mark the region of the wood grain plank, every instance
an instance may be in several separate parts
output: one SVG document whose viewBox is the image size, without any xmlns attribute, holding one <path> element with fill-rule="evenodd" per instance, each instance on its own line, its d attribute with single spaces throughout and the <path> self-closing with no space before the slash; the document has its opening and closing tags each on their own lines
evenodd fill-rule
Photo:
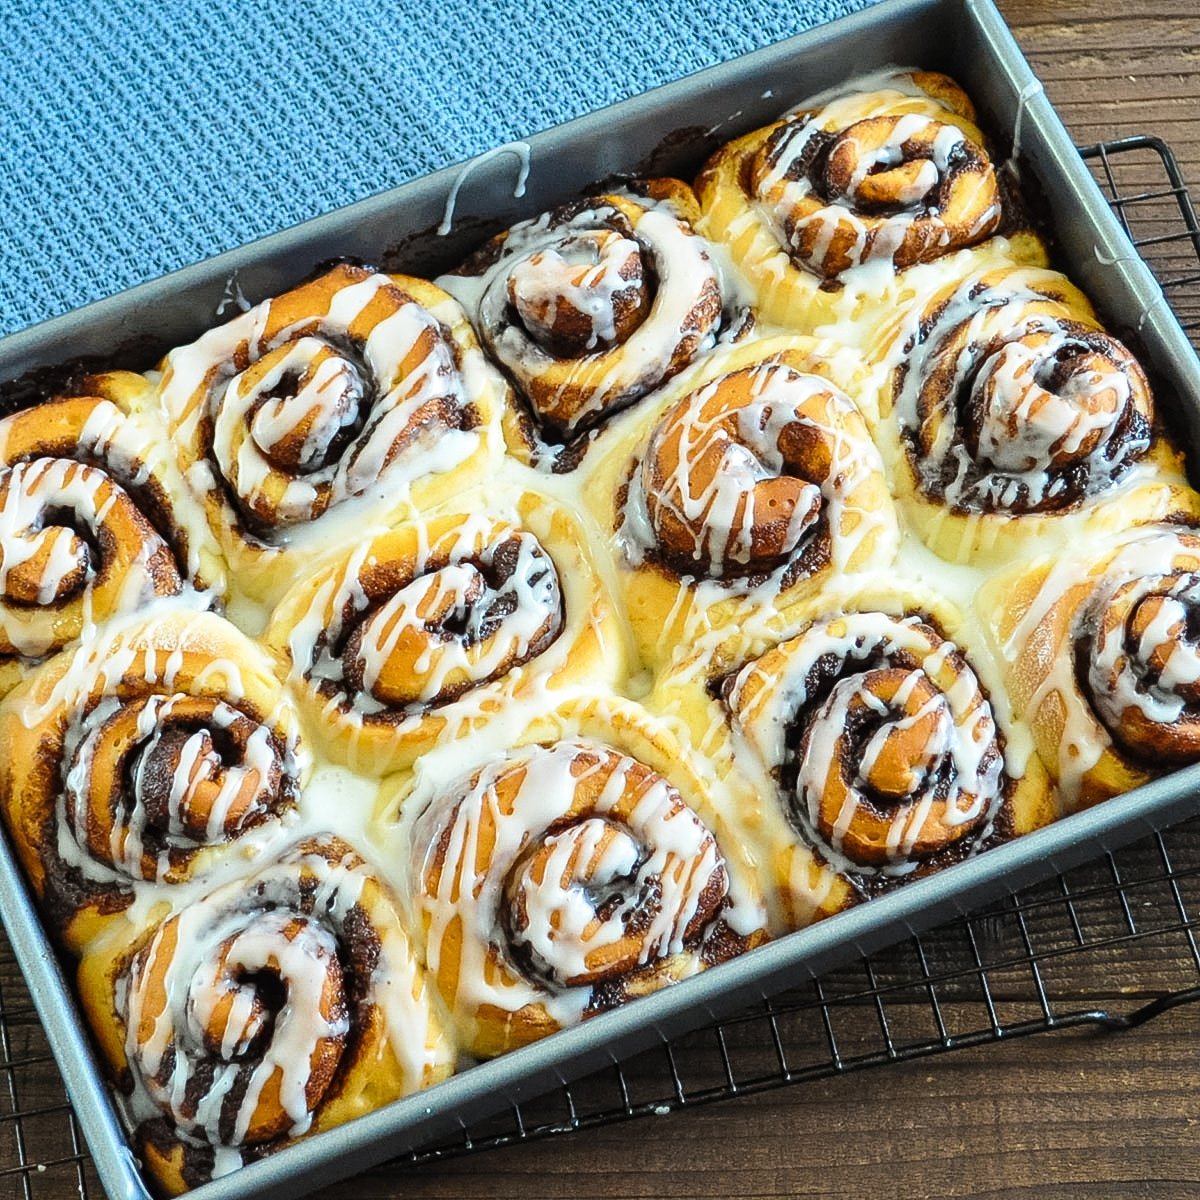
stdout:
<svg viewBox="0 0 1200 1200">
<path fill-rule="evenodd" d="M 1120 1037 L 1054 1036 L 957 1053 L 933 1063 L 917 1063 L 820 1082 L 723 1105 L 572 1135 L 399 1173 L 371 1173 L 355 1181 L 355 1194 L 367 1200 L 391 1196 L 520 1198 L 535 1192 L 539 1197 L 855 1197 L 859 1196 L 1002 1197 L 1193 1197 L 1200 1182 L 1196 1114 L 1179 1105 L 1180 1094 L 1191 1090 L 1200 1062 L 1194 1016 L 1180 1013 L 1159 1026 Z"/>
</svg>

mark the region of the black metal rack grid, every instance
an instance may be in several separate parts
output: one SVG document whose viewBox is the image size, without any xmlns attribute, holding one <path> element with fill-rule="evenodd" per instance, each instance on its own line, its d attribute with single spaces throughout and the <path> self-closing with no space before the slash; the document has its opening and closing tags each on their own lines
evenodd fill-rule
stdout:
<svg viewBox="0 0 1200 1200">
<path fill-rule="evenodd" d="M 1084 1026 L 1121 1029 L 1149 1020 L 1167 1009 L 1200 997 L 1200 816 L 974 914 L 955 921 L 712 1025 L 463 1130 L 456 1137 L 405 1155 L 377 1170 L 393 1173 L 401 1188 L 407 1167 L 486 1148 L 549 1137 L 647 1114 L 658 1114 L 851 1071 L 933 1055 L 1003 1039 Z M 103 1195 L 52 1062 L 43 1032 L 6 943 L 0 938 L 0 1194 L 46 1200 L 72 1195 L 97 1200 Z M 1082 149 L 1127 231 L 1152 267 L 1194 344 L 1200 344 L 1200 223 L 1174 156 L 1162 140 L 1142 136 Z"/>
</svg>

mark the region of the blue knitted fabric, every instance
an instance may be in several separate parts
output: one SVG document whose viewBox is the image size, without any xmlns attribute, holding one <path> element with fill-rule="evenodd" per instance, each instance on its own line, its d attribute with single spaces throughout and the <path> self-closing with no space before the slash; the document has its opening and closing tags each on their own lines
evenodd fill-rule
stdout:
<svg viewBox="0 0 1200 1200">
<path fill-rule="evenodd" d="M 621 0 L 605 5 L 579 0 L 535 0 L 506 4 L 491 0 L 320 0 L 246 0 L 6 0 L 0 9 L 0 331 L 6 333 L 501 144 L 867 5 L 871 0 L 805 0 L 793 6 L 757 0 Z"/>
</svg>

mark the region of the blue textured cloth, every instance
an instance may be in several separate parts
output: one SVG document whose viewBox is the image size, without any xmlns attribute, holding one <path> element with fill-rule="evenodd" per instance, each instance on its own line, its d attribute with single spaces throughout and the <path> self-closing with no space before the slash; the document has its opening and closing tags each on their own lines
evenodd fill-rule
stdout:
<svg viewBox="0 0 1200 1200">
<path fill-rule="evenodd" d="M 227 3 L 195 0 L 3 0 L 0 17 L 0 333 L 8 332 L 427 172 L 857 9 L 871 0 L 806 0 L 791 6 L 757 0 L 622 0 L 608 5 L 572 0 L 503 4 L 488 0 L 342 0 Z"/>
</svg>

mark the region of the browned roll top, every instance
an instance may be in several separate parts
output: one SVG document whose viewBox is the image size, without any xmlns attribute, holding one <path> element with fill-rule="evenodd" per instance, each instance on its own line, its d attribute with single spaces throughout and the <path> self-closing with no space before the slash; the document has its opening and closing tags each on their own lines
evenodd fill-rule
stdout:
<svg viewBox="0 0 1200 1200">
<path fill-rule="evenodd" d="M 517 225 L 487 244 L 454 273 L 438 281 L 463 302 L 489 354 L 500 363 L 525 399 L 541 438 L 561 444 L 593 429 L 671 378 L 723 334 L 726 296 L 706 243 L 690 229 L 699 212 L 691 190 L 674 180 L 660 180 L 640 185 L 641 194 L 612 193 L 574 202 Z"/>
<path fill-rule="evenodd" d="M 892 381 L 899 429 L 923 495 L 965 512 L 1049 513 L 1062 511 L 1113 486 L 1150 446 L 1154 407 L 1150 387 L 1139 364 L 1122 344 L 1098 327 L 1085 300 L 1061 275 L 1037 269 L 1007 269 L 974 276 L 944 293 L 912 322 Z"/>
<path fill-rule="evenodd" d="M 846 94 L 781 120 L 746 162 L 742 187 L 771 214 L 794 266 L 831 281 L 850 268 L 874 260 L 890 260 L 897 271 L 977 243 L 997 230 L 1002 217 L 1001 199 L 994 169 L 973 124 L 974 110 L 966 96 L 946 77 L 920 72 L 885 78 L 880 93 Z"/>
</svg>

